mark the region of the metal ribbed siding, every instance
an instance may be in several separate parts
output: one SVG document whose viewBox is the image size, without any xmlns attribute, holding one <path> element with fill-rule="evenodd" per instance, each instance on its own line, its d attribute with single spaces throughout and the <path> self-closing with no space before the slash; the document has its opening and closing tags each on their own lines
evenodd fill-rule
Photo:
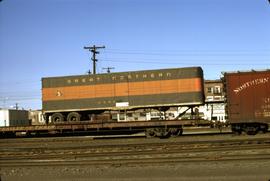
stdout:
<svg viewBox="0 0 270 181">
<path fill-rule="evenodd" d="M 194 67 L 190 68 L 167 69 L 157 70 L 129 72 L 106 74 L 90 75 L 44 78 L 42 79 L 43 111 L 78 110 L 112 109 L 116 109 L 116 103 L 127 102 L 130 106 L 126 109 L 140 107 L 150 107 L 176 105 L 202 104 L 204 102 L 203 85 L 203 73 L 201 67 Z"/>
</svg>

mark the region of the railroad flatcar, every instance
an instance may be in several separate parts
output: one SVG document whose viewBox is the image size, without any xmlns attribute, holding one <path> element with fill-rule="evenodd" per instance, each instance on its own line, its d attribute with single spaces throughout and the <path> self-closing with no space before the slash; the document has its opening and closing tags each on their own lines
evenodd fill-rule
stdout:
<svg viewBox="0 0 270 181">
<path fill-rule="evenodd" d="M 190 67 L 186 68 L 180 68 L 153 70 L 126 72 L 105 74 L 54 77 L 42 78 L 42 100 L 43 112 L 47 121 L 56 122 L 91 120 L 95 119 L 97 115 L 106 112 L 124 112 L 128 110 L 136 110 L 155 109 L 161 111 L 165 111 L 173 107 L 185 106 L 192 107 L 198 106 L 204 104 L 203 71 L 201 67 Z"/>
<path fill-rule="evenodd" d="M 205 99 L 203 81 L 204 83 L 202 67 L 190 67 L 186 68 L 179 68 L 114 73 L 104 74 L 55 77 L 42 78 L 42 98 L 43 114 L 47 125 L 30 126 L 0 127 L 0 135 L 7 136 L 19 133 L 35 134 L 66 133 L 74 133 L 84 131 L 99 134 L 117 132 L 138 132 L 145 131 L 146 135 L 150 137 L 165 137 L 182 135 L 183 130 L 183 126 L 202 125 L 207 125 L 197 116 L 198 111 L 197 107 L 206 104 Z M 248 134 L 255 134 L 260 131 L 265 132 L 268 130 L 270 122 L 270 70 L 263 71 L 233 72 L 228 72 L 224 73 L 223 84 L 225 95 L 225 102 L 227 114 L 227 121 L 231 125 L 232 131 L 239 134 L 245 132 Z M 190 119 L 184 116 L 188 110 L 192 110 L 187 114 L 191 115 Z M 177 115 L 173 114 L 177 111 Z"/>
<path fill-rule="evenodd" d="M 260 131 L 265 132 L 268 130 L 268 126 L 270 123 L 270 70 L 265 70 L 263 71 L 233 72 L 224 73 L 224 82 L 226 97 L 227 109 L 228 120 L 232 127 L 232 131 L 238 133 L 245 132 L 248 134 L 255 134 Z"/>
</svg>

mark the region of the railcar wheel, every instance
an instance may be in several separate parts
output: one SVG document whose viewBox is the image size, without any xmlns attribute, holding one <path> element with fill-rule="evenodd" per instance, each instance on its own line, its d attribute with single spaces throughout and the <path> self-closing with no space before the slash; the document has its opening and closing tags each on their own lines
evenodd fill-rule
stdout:
<svg viewBox="0 0 270 181">
<path fill-rule="evenodd" d="M 242 133 L 242 131 L 240 130 L 234 130 L 232 131 L 234 135 L 241 135 Z"/>
<path fill-rule="evenodd" d="M 59 123 L 64 121 L 64 117 L 63 114 L 59 113 L 54 113 L 51 117 L 52 124 L 53 123 Z"/>
<path fill-rule="evenodd" d="M 266 133 L 268 130 L 268 125 L 266 124 L 261 124 L 259 127 L 259 132 L 264 133 Z"/>
<path fill-rule="evenodd" d="M 152 138 L 156 136 L 155 131 L 152 129 L 146 129 L 145 132 L 146 137 L 148 138 Z"/>
<path fill-rule="evenodd" d="M 257 133 L 257 131 L 246 131 L 246 134 L 249 135 L 256 135 Z"/>
<path fill-rule="evenodd" d="M 169 130 L 170 134 L 172 137 L 176 137 L 182 135 L 183 131 L 183 129 L 181 128 L 170 128 Z"/>
<path fill-rule="evenodd" d="M 245 131 L 247 135 L 256 135 L 258 133 L 258 129 L 255 127 L 248 127 Z"/>
<path fill-rule="evenodd" d="M 160 138 L 169 138 L 171 135 L 171 133 L 168 129 L 164 128 L 155 128 L 154 131 L 156 136 Z"/>
<path fill-rule="evenodd" d="M 244 131 L 241 125 L 236 124 L 232 124 L 231 127 L 232 132 L 236 135 L 241 135 L 242 133 L 242 131 Z"/>
<path fill-rule="evenodd" d="M 245 124 L 244 130 L 247 135 L 256 135 L 258 132 L 260 128 L 258 124 L 247 124 L 246 126 Z"/>
<path fill-rule="evenodd" d="M 81 115 L 79 113 L 75 112 L 70 112 L 72 113 L 69 113 L 67 117 L 67 121 L 70 122 L 78 121 L 78 123 L 81 119 Z"/>
</svg>

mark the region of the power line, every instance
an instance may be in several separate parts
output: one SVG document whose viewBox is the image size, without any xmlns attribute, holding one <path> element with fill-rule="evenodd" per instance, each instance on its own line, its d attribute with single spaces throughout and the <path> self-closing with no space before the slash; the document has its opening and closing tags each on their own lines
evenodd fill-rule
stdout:
<svg viewBox="0 0 270 181">
<path fill-rule="evenodd" d="M 201 65 L 270 65 L 269 63 L 249 63 L 246 61 L 247 60 L 243 61 L 248 63 L 234 63 L 236 62 L 231 63 L 201 63 L 204 62 L 208 62 L 206 61 L 198 60 L 201 62 L 197 62 L 193 60 L 191 60 L 188 62 L 172 62 L 166 61 L 166 62 L 159 60 L 161 61 L 145 61 L 131 60 L 127 58 L 126 60 L 122 60 L 116 59 L 118 60 L 108 59 L 102 59 L 102 61 L 115 62 L 133 63 L 148 64 L 162 64 L 169 65 L 167 64 L 184 65 L 192 65 L 196 64 Z M 224 61 L 226 60 L 221 60 L 224 62 L 229 62 L 233 60 L 228 61 L 230 60 Z M 175 61 L 177 61 L 176 59 Z M 207 61 L 209 62 L 209 60 Z"/>
<path fill-rule="evenodd" d="M 179 50 L 181 49 L 177 49 L 171 50 L 173 49 L 166 50 L 162 49 L 158 50 L 154 50 L 136 49 L 114 49 L 110 48 L 105 50 L 113 51 L 117 51 L 134 52 L 171 52 L 169 53 L 174 52 L 192 52 L 255 52 L 269 52 L 270 50 L 269 48 L 263 49 L 255 49 L 257 50 L 251 49 L 253 50 L 247 49 L 238 50 L 234 49 L 230 49 L 224 50 L 226 49 L 221 50 L 215 49 L 217 50 L 211 49 L 212 50 L 206 49 L 198 49 L 200 50 L 192 49 L 185 49 Z"/>
<path fill-rule="evenodd" d="M 39 97 L 24 97 L 18 98 L 20 97 L 16 98 L 12 97 L 8 97 L 8 99 L 0 99 L 0 101 L 10 102 L 11 101 L 16 101 L 31 100 L 41 100 L 41 96 L 37 96 Z"/>
<path fill-rule="evenodd" d="M 262 56 L 269 55 L 270 53 L 270 51 L 269 50 L 259 51 L 180 51 L 150 51 L 134 50 L 130 50 L 110 49 L 106 51 L 107 53 L 116 54 L 123 54 L 142 55 L 149 55 L 168 56 L 188 56 L 186 55 L 197 56 L 205 55 L 212 56 L 218 56 L 216 55 L 223 56 L 241 56 L 245 55 L 254 56 Z"/>
<path fill-rule="evenodd" d="M 0 81 L 0 84 L 5 84 L 16 85 L 25 84 L 29 84 L 34 85 L 35 84 L 39 84 L 42 82 L 40 81 L 26 81 L 22 80 L 16 81 L 18 80 L 14 81 Z"/>
</svg>

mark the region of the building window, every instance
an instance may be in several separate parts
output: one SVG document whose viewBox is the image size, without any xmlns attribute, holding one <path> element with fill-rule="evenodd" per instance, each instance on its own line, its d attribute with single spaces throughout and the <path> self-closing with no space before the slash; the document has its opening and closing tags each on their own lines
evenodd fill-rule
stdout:
<svg viewBox="0 0 270 181">
<path fill-rule="evenodd" d="M 221 90 L 220 86 L 215 86 L 214 93 L 216 94 L 220 94 L 221 92 Z"/>
<path fill-rule="evenodd" d="M 214 99 L 214 97 L 212 96 L 207 96 L 206 99 L 208 101 L 213 101 Z"/>
<path fill-rule="evenodd" d="M 212 87 L 208 87 L 207 89 L 207 93 L 212 93 Z"/>
</svg>

